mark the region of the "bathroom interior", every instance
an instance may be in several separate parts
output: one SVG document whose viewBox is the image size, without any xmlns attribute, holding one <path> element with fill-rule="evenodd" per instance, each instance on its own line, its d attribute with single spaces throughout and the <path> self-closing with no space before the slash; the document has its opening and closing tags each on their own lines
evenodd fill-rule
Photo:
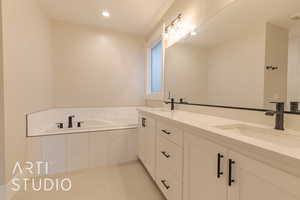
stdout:
<svg viewBox="0 0 300 200">
<path fill-rule="evenodd" d="M 149 1 L 129 0 L 1 0 L 0 79 L 0 200 L 165 200 L 300 200 L 300 0 L 153 0 Z"/>
</svg>

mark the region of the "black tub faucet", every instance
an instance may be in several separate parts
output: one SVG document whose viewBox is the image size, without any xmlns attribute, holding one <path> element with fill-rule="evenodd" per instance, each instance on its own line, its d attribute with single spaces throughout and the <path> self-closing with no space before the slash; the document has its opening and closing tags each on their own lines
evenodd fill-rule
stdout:
<svg viewBox="0 0 300 200">
<path fill-rule="evenodd" d="M 68 117 L 68 128 L 73 128 L 73 118 L 75 118 L 75 115 L 72 115 Z"/>
<path fill-rule="evenodd" d="M 293 102 L 290 102 L 290 111 L 293 112 L 299 112 L 299 102 L 295 101 L 291 101 Z"/>
<path fill-rule="evenodd" d="M 275 103 L 276 105 L 276 111 L 267 111 L 265 114 L 268 116 L 274 116 L 276 113 L 276 117 L 275 128 L 277 130 L 284 130 L 284 102 L 269 102 L 271 103 Z"/>
</svg>

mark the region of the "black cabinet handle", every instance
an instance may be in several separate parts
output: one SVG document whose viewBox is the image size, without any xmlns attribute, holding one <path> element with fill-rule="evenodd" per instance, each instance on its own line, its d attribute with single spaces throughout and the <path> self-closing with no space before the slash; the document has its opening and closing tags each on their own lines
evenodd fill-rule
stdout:
<svg viewBox="0 0 300 200">
<path fill-rule="evenodd" d="M 163 129 L 162 131 L 161 129 L 162 132 L 168 135 L 172 134 L 170 133 L 172 132 L 168 132 L 168 131 Z"/>
<path fill-rule="evenodd" d="M 221 154 L 219 153 L 218 152 L 217 163 L 217 178 L 218 178 L 222 177 L 220 176 L 224 174 L 223 173 L 221 170 L 221 159 L 225 157 Z"/>
<path fill-rule="evenodd" d="M 167 183 L 167 181 L 165 180 L 161 180 L 161 182 L 166 189 L 168 190 L 170 187 Z"/>
<path fill-rule="evenodd" d="M 229 159 L 229 166 L 228 181 L 228 185 L 231 186 L 233 182 L 234 184 L 235 181 L 232 177 L 232 168 L 234 163 L 235 165 L 235 161 L 234 161 L 231 159 Z"/>
<path fill-rule="evenodd" d="M 146 118 L 143 117 L 142 120 L 142 127 L 146 127 Z"/>
<path fill-rule="evenodd" d="M 167 158 L 171 157 L 167 152 L 163 151 L 160 152 Z"/>
</svg>

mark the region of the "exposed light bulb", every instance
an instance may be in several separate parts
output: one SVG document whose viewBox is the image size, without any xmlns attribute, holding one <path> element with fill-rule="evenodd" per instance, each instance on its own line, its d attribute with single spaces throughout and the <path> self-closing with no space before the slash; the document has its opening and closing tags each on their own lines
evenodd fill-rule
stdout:
<svg viewBox="0 0 300 200">
<path fill-rule="evenodd" d="M 192 36 L 193 36 L 197 35 L 197 32 L 195 31 L 193 31 L 189 34 Z"/>
<path fill-rule="evenodd" d="M 102 16 L 107 18 L 110 17 L 110 13 L 106 10 L 105 10 L 103 11 L 102 12 Z"/>
</svg>

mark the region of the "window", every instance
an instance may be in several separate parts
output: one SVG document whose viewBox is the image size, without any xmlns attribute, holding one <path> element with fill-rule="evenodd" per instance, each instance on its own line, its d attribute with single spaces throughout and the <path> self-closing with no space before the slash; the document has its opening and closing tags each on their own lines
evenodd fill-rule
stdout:
<svg viewBox="0 0 300 200">
<path fill-rule="evenodd" d="M 162 79 L 162 63 L 163 65 L 162 58 L 163 60 L 162 51 L 162 40 L 155 45 L 155 46 L 151 48 L 151 93 L 156 93 L 161 92 L 161 88 L 162 84 L 161 85 Z"/>
<path fill-rule="evenodd" d="M 147 45 L 149 45 L 148 51 L 147 72 L 147 98 L 150 99 L 161 100 L 163 97 L 163 47 L 163 43 L 161 39 L 161 38 L 154 41 L 156 42 L 151 42 Z"/>
</svg>

